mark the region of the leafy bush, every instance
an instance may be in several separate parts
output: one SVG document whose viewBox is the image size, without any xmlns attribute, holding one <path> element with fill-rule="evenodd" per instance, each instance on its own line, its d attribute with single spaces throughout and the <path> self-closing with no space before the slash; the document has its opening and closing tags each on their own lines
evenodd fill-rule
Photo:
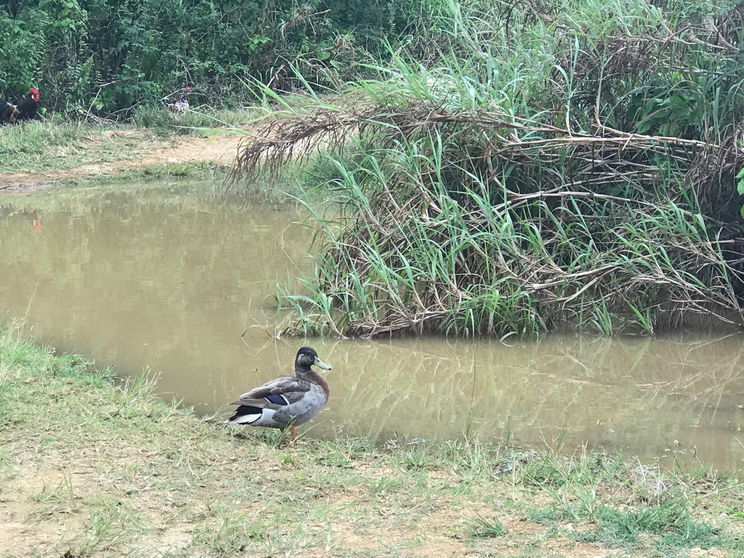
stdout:
<svg viewBox="0 0 744 558">
<path fill-rule="evenodd" d="M 436 0 L 383 0 L 347 3 L 336 0 L 279 1 L 253 0 L 127 0 L 40 0 L 29 2 L 8 2 L 0 7 L 0 92 L 15 99 L 33 85 L 41 88 L 43 104 L 55 109 L 74 112 L 126 113 L 140 103 L 155 103 L 187 84 L 194 87 L 193 98 L 217 107 L 245 101 L 251 91 L 243 85 L 259 80 L 278 90 L 291 89 L 306 80 L 318 86 L 341 82 L 361 70 L 357 63 L 367 52 L 383 53 L 385 44 L 405 35 L 411 20 Z"/>
</svg>

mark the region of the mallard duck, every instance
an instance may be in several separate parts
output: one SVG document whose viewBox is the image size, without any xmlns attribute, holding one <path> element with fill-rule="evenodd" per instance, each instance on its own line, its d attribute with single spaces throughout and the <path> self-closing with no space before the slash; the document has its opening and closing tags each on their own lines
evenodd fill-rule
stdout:
<svg viewBox="0 0 744 558">
<path fill-rule="evenodd" d="M 302 347 L 298 350 L 295 360 L 295 377 L 278 377 L 242 395 L 239 400 L 231 403 L 238 406 L 235 414 L 225 423 L 270 427 L 284 429 L 289 426 L 292 439 L 296 437 L 295 426 L 305 423 L 315 416 L 327 402 L 329 395 L 329 384 L 311 367 L 315 365 L 324 370 L 332 370 L 331 366 L 321 361 L 316 351 L 309 347 Z"/>
</svg>

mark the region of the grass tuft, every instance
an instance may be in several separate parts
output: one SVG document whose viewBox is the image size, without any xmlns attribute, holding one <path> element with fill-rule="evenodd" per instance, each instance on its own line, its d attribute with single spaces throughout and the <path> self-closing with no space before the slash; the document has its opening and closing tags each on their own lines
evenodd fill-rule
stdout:
<svg viewBox="0 0 744 558">
<path fill-rule="evenodd" d="M 495 518 L 487 519 L 479 516 L 476 520 L 471 528 L 471 533 L 473 537 L 480 538 L 489 538 L 500 537 L 506 535 L 507 531 L 499 520 Z"/>
<path fill-rule="evenodd" d="M 253 521 L 245 514 L 233 509 L 222 509 L 215 512 L 217 522 L 197 529 L 193 535 L 192 544 L 198 548 L 203 548 L 214 553 L 218 556 L 233 556 L 244 551 L 256 542 L 262 542 L 269 537 L 269 527 L 261 522 Z"/>
</svg>

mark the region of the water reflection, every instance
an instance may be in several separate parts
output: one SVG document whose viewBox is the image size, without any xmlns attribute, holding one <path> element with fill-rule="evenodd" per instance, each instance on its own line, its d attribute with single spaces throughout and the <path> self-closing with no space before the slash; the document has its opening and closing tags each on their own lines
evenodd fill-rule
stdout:
<svg viewBox="0 0 744 558">
<path fill-rule="evenodd" d="M 192 193 L 155 189 L 124 192 L 69 194 L 50 193 L 0 202 L 0 302 L 12 318 L 25 318 L 35 334 L 62 349 L 95 356 L 98 366 L 114 365 L 122 374 L 137 374 L 147 367 L 160 375 L 160 389 L 209 414 L 219 410 L 241 392 L 279 374 L 289 372 L 300 340 L 273 340 L 269 335 L 277 319 L 273 297 L 275 281 L 287 281 L 312 264 L 307 255 L 309 233 L 298 211 L 259 205 L 248 207 L 219 203 Z M 335 369 L 327 375 L 333 389 L 328 409 L 305 428 L 311 436 L 366 435 L 375 437 L 508 439 L 523 445 L 540 445 L 564 438 L 568 447 L 584 443 L 647 457 L 669 455 L 674 448 L 721 468 L 744 466 L 744 370 L 742 336 L 711 337 L 673 336 L 660 339 L 601 339 L 555 336 L 538 342 L 450 341 L 439 338 L 360 342 L 308 341 Z"/>
<path fill-rule="evenodd" d="M 486 341 L 447 343 L 437 340 L 409 340 L 350 347 L 346 343 L 327 348 L 328 358 L 340 371 L 333 384 L 337 391 L 324 427 L 385 437 L 395 433 L 412 436 L 499 439 L 509 436 L 514 441 L 527 444 L 551 443 L 564 436 L 569 446 L 588 442 L 589 446 L 618 448 L 648 457 L 658 456 L 674 446 L 707 460 L 734 467 L 744 454 L 740 432 L 744 424 L 744 382 L 741 337 L 712 340 L 666 339 L 594 340 L 571 337 L 551 337 L 539 343 L 521 343 L 511 346 Z M 390 386 L 390 390 L 381 390 L 379 385 Z"/>
</svg>

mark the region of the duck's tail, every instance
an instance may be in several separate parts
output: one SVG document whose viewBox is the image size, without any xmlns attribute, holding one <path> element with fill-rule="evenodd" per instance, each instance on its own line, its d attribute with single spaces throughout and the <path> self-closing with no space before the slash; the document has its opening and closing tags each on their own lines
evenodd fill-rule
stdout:
<svg viewBox="0 0 744 558">
<path fill-rule="evenodd" d="M 234 415 L 225 421 L 226 424 L 252 424 L 258 421 L 263 415 L 264 409 L 254 406 L 242 405 L 239 406 Z"/>
</svg>

